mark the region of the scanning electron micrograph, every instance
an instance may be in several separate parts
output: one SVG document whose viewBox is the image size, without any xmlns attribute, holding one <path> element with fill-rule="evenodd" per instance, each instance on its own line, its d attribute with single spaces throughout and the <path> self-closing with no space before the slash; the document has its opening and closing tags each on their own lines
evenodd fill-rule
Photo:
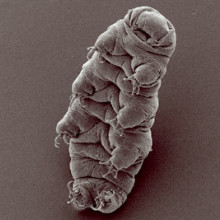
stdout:
<svg viewBox="0 0 220 220">
<path fill-rule="evenodd" d="M 66 113 L 58 123 L 56 129 L 58 135 L 55 140 L 55 146 L 59 147 L 64 142 L 69 146 L 70 162 L 70 168 L 73 179 L 67 184 L 69 191 L 69 203 L 75 208 L 81 210 L 88 208 L 105 213 L 112 213 L 124 204 L 135 183 L 135 177 L 138 173 L 145 159 L 152 149 L 152 143 L 151 128 L 154 123 L 158 106 L 158 92 L 161 85 L 161 81 L 166 72 L 167 66 L 176 46 L 176 38 L 175 29 L 171 22 L 156 10 L 150 7 L 144 6 L 129 10 L 125 17 L 108 27 L 106 31 L 99 36 L 94 45 L 88 49 L 87 62 L 83 64 L 82 69 L 72 85 L 72 93 L 70 102 Z"/>
</svg>

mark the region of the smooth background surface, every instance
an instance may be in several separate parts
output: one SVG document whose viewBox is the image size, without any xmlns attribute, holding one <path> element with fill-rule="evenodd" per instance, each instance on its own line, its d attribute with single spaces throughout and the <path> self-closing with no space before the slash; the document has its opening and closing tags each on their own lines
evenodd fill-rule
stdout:
<svg viewBox="0 0 220 220">
<path fill-rule="evenodd" d="M 109 219 L 186 220 L 215 220 L 220 219 L 220 141 L 219 122 L 220 102 L 219 95 L 220 91 L 219 40 L 219 16 L 220 4 L 218 0 L 154 0 L 148 1 L 136 0 L 115 0 L 111 1 L 103 0 L 25 0 L 0 0 L 0 7 L 0 156 L 0 197 L 0 220 L 64 220 Z M 128 9 L 143 5 L 148 5 L 157 9 L 170 20 L 176 28 L 178 38 L 176 51 L 170 63 L 160 91 L 160 105 L 153 131 L 154 144 L 153 151 L 145 162 L 140 173 L 137 177 L 136 184 L 125 205 L 114 214 L 104 215 L 91 211 L 77 212 L 67 205 L 68 193 L 66 184 L 71 178 L 69 167 L 69 157 L 67 148 L 55 149 L 53 145 L 55 135 L 55 126 L 66 111 L 71 93 L 71 84 L 80 71 L 82 65 L 86 60 L 87 47 L 92 46 L 99 34 L 106 30 L 108 26 L 125 15 Z"/>
</svg>

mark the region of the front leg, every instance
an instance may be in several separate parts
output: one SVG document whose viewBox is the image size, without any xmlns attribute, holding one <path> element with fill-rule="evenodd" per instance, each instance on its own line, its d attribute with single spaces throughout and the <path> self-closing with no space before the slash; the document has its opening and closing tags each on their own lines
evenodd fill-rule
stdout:
<svg viewBox="0 0 220 220">
<path fill-rule="evenodd" d="M 98 37 L 95 43 L 95 48 L 102 53 L 112 53 L 114 51 L 116 43 L 116 40 L 118 36 L 118 32 L 114 25 L 110 25 L 107 30 Z"/>
</svg>

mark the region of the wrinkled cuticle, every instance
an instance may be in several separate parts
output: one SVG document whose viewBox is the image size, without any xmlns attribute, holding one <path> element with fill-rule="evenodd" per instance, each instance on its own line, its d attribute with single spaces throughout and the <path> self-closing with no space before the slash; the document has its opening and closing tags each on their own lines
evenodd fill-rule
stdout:
<svg viewBox="0 0 220 220">
<path fill-rule="evenodd" d="M 70 181 L 67 186 L 69 190 L 69 200 L 67 203 L 72 205 L 80 210 L 89 207 L 104 213 L 109 213 L 113 212 L 121 206 L 126 200 L 134 185 L 136 175 L 148 153 L 152 150 L 152 142 L 151 129 L 158 106 L 158 91 L 160 87 L 160 80 L 165 73 L 166 68 L 169 58 L 174 50 L 175 35 L 170 35 L 174 28 L 170 25 L 170 34 L 159 42 L 157 38 L 165 33 L 163 27 L 161 33 L 157 33 L 158 29 L 156 24 L 150 27 L 151 23 L 146 23 L 153 17 L 145 17 L 141 13 L 145 11 L 158 12 L 150 7 L 141 7 L 129 11 L 125 18 L 116 23 L 113 32 L 110 27 L 96 42 L 94 46 L 88 48 L 87 58 L 88 60 L 83 66 L 78 79 L 77 83 L 72 85 L 72 92 L 67 115 L 63 117 L 63 121 L 59 125 L 63 125 L 62 129 L 57 129 L 58 136 L 55 140 L 55 146 L 59 147 L 61 138 L 69 147 L 69 151 L 71 159 L 70 166 L 72 176 L 75 181 Z M 113 90 L 106 90 L 106 93 L 99 93 L 101 89 L 113 84 Z M 115 109 L 115 100 L 109 100 L 109 94 L 118 101 L 119 107 Z M 130 81 L 124 83 L 122 79 Z M 169 44 L 171 37 L 173 42 Z M 93 159 L 95 154 L 98 158 Z M 159 74 L 157 79 L 157 69 Z M 107 148 L 109 151 L 105 154 Z"/>
</svg>

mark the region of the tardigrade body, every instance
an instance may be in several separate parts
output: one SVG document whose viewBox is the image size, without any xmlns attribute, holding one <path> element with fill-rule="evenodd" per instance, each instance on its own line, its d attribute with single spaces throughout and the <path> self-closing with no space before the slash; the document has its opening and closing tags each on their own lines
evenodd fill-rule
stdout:
<svg viewBox="0 0 220 220">
<path fill-rule="evenodd" d="M 70 202 L 77 209 L 91 208 L 104 213 L 111 213 L 118 209 L 126 200 L 134 185 L 135 175 L 139 172 L 144 160 L 151 150 L 152 146 L 151 128 L 154 123 L 159 104 L 158 99 L 158 92 L 161 85 L 161 80 L 166 72 L 168 62 L 175 49 L 176 43 L 175 29 L 169 20 L 168 20 L 156 10 L 150 7 L 139 7 L 128 11 L 126 16 L 112 25 L 102 34 L 98 38 L 94 45 L 88 52 L 88 60 L 82 67 L 81 71 L 72 86 L 72 99 L 65 115 L 57 125 L 56 131 L 59 135 L 55 142 L 58 146 L 62 138 L 69 146 L 69 151 L 71 159 L 70 168 L 73 180 L 68 183 Z"/>
</svg>

